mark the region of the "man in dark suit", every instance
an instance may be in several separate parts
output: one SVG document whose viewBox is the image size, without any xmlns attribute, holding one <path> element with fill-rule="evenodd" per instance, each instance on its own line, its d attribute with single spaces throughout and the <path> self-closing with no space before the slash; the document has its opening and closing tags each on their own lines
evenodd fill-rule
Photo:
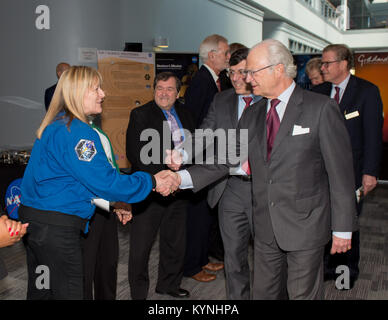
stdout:
<svg viewBox="0 0 388 320">
<path fill-rule="evenodd" d="M 130 249 L 128 270 L 132 299 L 146 299 L 149 286 L 148 265 L 149 255 L 158 230 L 160 231 L 160 248 L 158 281 L 156 287 L 156 292 L 160 294 L 166 294 L 176 297 L 189 297 L 189 291 L 180 288 L 183 272 L 186 243 L 186 216 L 188 193 L 187 191 L 164 197 L 157 194 L 152 194 L 141 203 L 133 205 L 133 220 L 130 232 Z M 132 110 L 126 136 L 126 153 L 134 171 L 145 171 L 151 173 L 156 173 L 166 168 L 164 161 L 165 149 L 170 149 L 172 144 L 177 145 L 183 142 L 187 133 L 194 130 L 194 122 L 189 111 L 177 101 L 180 88 L 180 81 L 173 73 L 165 72 L 156 75 L 154 83 L 154 100 L 144 105 Z"/>
<path fill-rule="evenodd" d="M 207 189 L 197 194 L 191 199 L 188 210 L 187 250 L 186 253 L 184 275 L 192 278 L 198 281 L 207 282 L 215 279 L 215 275 L 211 274 L 206 271 L 217 271 L 223 268 L 223 264 L 209 262 L 209 255 L 221 261 L 224 259 L 224 251 L 220 234 L 217 216 L 217 212 L 210 210 L 206 200 L 207 196 Z M 199 48 L 199 56 L 203 63 L 204 63 L 195 75 L 185 95 L 185 107 L 193 113 L 196 123 L 196 128 L 199 128 L 208 111 L 215 94 L 221 90 L 219 75 L 221 71 L 227 68 L 230 56 L 228 42 L 224 37 L 215 34 L 209 36 L 202 41 Z"/>
<path fill-rule="evenodd" d="M 252 177 L 253 218 L 254 234 L 254 270 L 253 299 L 323 299 L 323 254 L 325 245 L 332 236 L 332 253 L 346 252 L 351 246 L 351 233 L 354 228 L 356 214 L 353 173 L 349 165 L 352 161 L 349 137 L 338 109 L 333 100 L 297 87 L 293 79 L 296 73 L 292 55 L 284 45 L 274 39 L 268 39 L 252 48 L 247 59 L 246 81 L 251 84 L 254 94 L 267 97 L 248 108 L 240 120 L 238 128 L 248 128 L 249 161 Z M 207 165 L 193 166 L 187 169 L 192 178 L 195 192 L 229 173 L 230 164 L 223 165 L 228 159 L 218 158 L 216 165 Z M 244 140 L 237 139 L 237 149 L 242 150 Z"/>
<path fill-rule="evenodd" d="M 45 92 L 45 104 L 46 112 L 48 109 L 50 104 L 57 85 L 57 83 L 52 86 L 46 89 Z M 63 72 L 70 68 L 70 65 L 67 63 L 62 62 L 58 64 L 56 68 L 56 74 L 58 79 L 59 79 Z"/>
<path fill-rule="evenodd" d="M 211 208 L 215 207 L 219 202 L 218 211 L 222 239 L 224 244 L 225 252 L 224 256 L 227 294 L 227 298 L 233 300 L 247 300 L 251 298 L 250 293 L 251 273 L 248 262 L 248 249 L 253 230 L 252 219 L 251 176 L 242 167 L 234 168 L 230 176 L 225 177 L 209 188 L 208 195 L 208 202 Z M 252 94 L 252 88 L 245 81 L 244 72 L 249 48 L 242 48 L 232 53 L 229 64 L 228 76 L 234 88 L 216 94 L 208 113 L 201 125 L 201 129 L 210 129 L 214 131 L 224 129 L 226 134 L 228 130 L 237 128 L 238 122 L 245 109 L 254 103 L 258 102 L 261 98 Z M 192 182 L 188 175 L 187 181 L 182 182 L 185 188 L 192 188 Z"/>
<path fill-rule="evenodd" d="M 375 85 L 361 78 L 351 75 L 350 70 L 353 66 L 353 55 L 347 46 L 340 44 L 334 44 L 326 47 L 323 51 L 321 68 L 325 82 L 312 90 L 333 97 L 339 105 L 339 109 L 344 119 L 347 130 L 349 134 L 352 147 L 353 162 L 355 179 L 355 190 L 362 187 L 364 196 L 377 186 L 377 178 L 379 174 L 382 146 L 383 108 L 379 90 Z M 360 257 L 359 248 L 359 231 L 355 231 L 352 238 L 352 249 L 344 255 L 330 256 L 327 249 L 325 256 L 325 278 L 328 280 L 336 278 L 336 268 L 340 265 L 345 265 L 349 267 L 350 275 L 350 289 L 358 278 L 359 270 L 358 266 Z M 357 204 L 357 213 L 360 214 L 362 206 L 362 201 Z"/>
</svg>

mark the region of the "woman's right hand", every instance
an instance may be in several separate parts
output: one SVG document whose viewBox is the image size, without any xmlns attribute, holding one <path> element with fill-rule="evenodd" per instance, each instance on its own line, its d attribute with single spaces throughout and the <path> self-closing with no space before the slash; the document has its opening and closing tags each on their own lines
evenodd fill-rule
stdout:
<svg viewBox="0 0 388 320">
<path fill-rule="evenodd" d="M 27 231 L 28 223 L 24 224 L 20 222 L 13 220 L 9 219 L 6 215 L 2 215 L 0 219 L 0 247 L 4 247 L 9 246 L 17 242 L 25 235 Z"/>
</svg>

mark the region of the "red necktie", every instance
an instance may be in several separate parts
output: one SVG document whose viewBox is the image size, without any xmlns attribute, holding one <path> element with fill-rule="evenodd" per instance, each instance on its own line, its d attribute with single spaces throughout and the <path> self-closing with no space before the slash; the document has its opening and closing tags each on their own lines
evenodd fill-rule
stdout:
<svg viewBox="0 0 388 320">
<path fill-rule="evenodd" d="M 221 87 L 220 80 L 219 77 L 216 82 L 217 87 L 219 92 L 221 91 Z"/>
<path fill-rule="evenodd" d="M 248 176 L 249 174 L 250 176 L 251 172 L 250 165 L 248 160 L 246 160 L 242 165 L 242 170 L 244 170 Z M 243 101 L 244 100 L 246 104 L 243 111 L 243 113 L 245 109 L 250 106 L 251 101 L 252 103 L 253 98 L 251 97 L 243 97 Z"/>
<path fill-rule="evenodd" d="M 340 98 L 340 87 L 336 86 L 335 88 L 336 92 L 334 98 L 337 103 L 338 104 L 339 104 Z"/>
<path fill-rule="evenodd" d="M 268 113 L 267 114 L 266 122 L 267 128 L 267 160 L 269 160 L 276 135 L 280 126 L 280 122 L 278 114 L 276 110 L 276 107 L 281 101 L 277 99 L 272 99 L 270 103 L 271 107 Z"/>
</svg>

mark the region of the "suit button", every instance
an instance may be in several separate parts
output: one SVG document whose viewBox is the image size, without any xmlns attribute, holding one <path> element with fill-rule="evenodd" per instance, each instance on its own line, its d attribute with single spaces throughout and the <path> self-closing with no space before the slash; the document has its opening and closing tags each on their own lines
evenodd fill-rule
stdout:
<svg viewBox="0 0 388 320">
<path fill-rule="evenodd" d="M 272 184 L 273 182 L 273 180 L 271 178 L 269 181 L 269 184 Z"/>
</svg>

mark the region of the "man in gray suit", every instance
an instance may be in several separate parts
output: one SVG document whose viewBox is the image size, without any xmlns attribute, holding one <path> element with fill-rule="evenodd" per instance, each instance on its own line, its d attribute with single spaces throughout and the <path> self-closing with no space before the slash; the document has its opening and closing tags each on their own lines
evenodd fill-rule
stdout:
<svg viewBox="0 0 388 320">
<path fill-rule="evenodd" d="M 234 300 L 247 300 L 251 299 L 250 290 L 250 271 L 248 261 L 248 249 L 253 230 L 252 217 L 251 176 L 241 167 L 233 168 L 232 175 L 224 177 L 209 189 L 207 200 L 212 209 L 219 203 L 218 210 L 219 224 L 225 252 L 224 258 L 226 279 L 227 298 Z M 246 64 L 246 59 L 249 51 L 246 47 L 235 51 L 231 56 L 229 63 L 228 75 L 234 88 L 216 94 L 207 114 L 201 125 L 201 129 L 210 129 L 214 131 L 222 129 L 226 131 L 237 128 L 238 122 L 245 109 L 254 103 L 260 101 L 263 97 L 253 95 L 251 86 L 245 82 L 244 72 Z M 181 188 L 193 188 L 191 177 L 186 174 Z"/>
<path fill-rule="evenodd" d="M 252 48 L 247 58 L 246 81 L 252 85 L 253 93 L 267 98 L 256 103 L 246 110 L 239 123 L 239 128 L 248 128 L 249 162 L 252 174 L 253 219 L 254 231 L 254 272 L 253 299 L 314 299 L 323 299 L 323 254 L 325 244 L 332 238 L 331 254 L 346 252 L 351 248 L 351 234 L 355 227 L 356 215 L 352 156 L 349 138 L 339 110 L 333 99 L 298 88 L 293 80 L 296 73 L 292 55 L 285 46 L 276 40 L 268 39 Z M 198 165 L 188 168 L 196 191 L 228 174 L 230 165 L 222 165 L 226 159 L 219 159 L 216 165 Z M 242 143 L 237 139 L 237 148 Z"/>
</svg>

